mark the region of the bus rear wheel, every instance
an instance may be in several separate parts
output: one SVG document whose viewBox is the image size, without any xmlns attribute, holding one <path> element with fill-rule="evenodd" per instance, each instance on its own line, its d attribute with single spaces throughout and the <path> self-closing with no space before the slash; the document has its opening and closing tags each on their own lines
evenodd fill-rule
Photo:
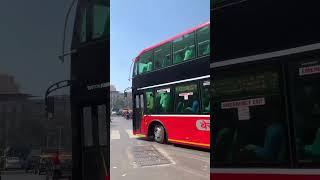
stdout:
<svg viewBox="0 0 320 180">
<path fill-rule="evenodd" d="M 164 144 L 165 142 L 165 131 L 163 126 L 161 125 L 155 125 L 154 130 L 154 140 L 158 143 Z"/>
</svg>

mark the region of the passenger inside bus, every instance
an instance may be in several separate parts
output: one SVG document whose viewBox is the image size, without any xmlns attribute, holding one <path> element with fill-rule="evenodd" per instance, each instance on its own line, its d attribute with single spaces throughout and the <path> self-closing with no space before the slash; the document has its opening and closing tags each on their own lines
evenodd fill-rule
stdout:
<svg viewBox="0 0 320 180">
<path fill-rule="evenodd" d="M 154 101 L 153 93 L 152 92 L 148 92 L 146 93 L 147 97 L 146 99 L 147 101 L 147 113 L 152 113 L 153 109 Z"/>
<path fill-rule="evenodd" d="M 192 106 L 190 107 L 189 105 L 186 109 L 185 107 L 185 112 L 198 113 L 199 109 L 199 103 L 197 99 L 194 99 L 192 102 Z"/>
<path fill-rule="evenodd" d="M 224 121 L 219 121 L 219 124 L 216 125 L 219 126 L 217 134 L 215 140 L 217 142 L 213 143 L 216 144 L 215 151 L 216 157 L 215 155 L 215 160 L 218 162 L 228 162 L 232 161 L 233 157 L 235 142 L 237 136 L 236 129 L 234 126 L 236 124 L 235 121 L 233 114 L 228 112 L 219 112 L 220 115 L 224 117 Z"/>
<path fill-rule="evenodd" d="M 193 48 L 191 47 L 186 46 L 185 48 L 184 59 L 183 58 L 184 61 L 187 60 L 191 59 L 193 56 Z"/>
<path fill-rule="evenodd" d="M 304 150 L 305 156 L 309 157 L 313 157 L 311 158 L 314 159 L 320 160 L 320 128 L 318 128 L 316 134 L 315 138 L 312 144 L 310 145 L 306 145 L 304 148 Z"/>
<path fill-rule="evenodd" d="M 177 97 L 177 101 L 178 101 L 176 109 L 176 112 L 185 113 L 198 113 L 199 111 L 199 102 L 197 97 L 193 95 L 192 96 L 192 97 L 189 96 L 188 98 L 193 98 L 191 99 L 184 99 L 184 97 L 182 96 Z"/>
<path fill-rule="evenodd" d="M 296 102 L 295 113 L 296 115 L 294 116 L 296 127 L 296 140 L 298 156 L 299 160 L 309 160 L 313 161 L 315 160 L 320 161 L 320 122 L 319 124 L 320 116 L 320 98 L 318 94 L 318 89 L 315 85 L 309 84 L 304 86 L 300 90 L 297 88 L 296 92 L 300 95 L 296 97 L 298 98 Z"/>
<path fill-rule="evenodd" d="M 274 107 L 272 108 L 268 108 L 268 113 L 264 113 L 264 117 L 260 116 L 259 118 L 264 121 L 263 122 L 264 126 L 265 124 L 265 133 L 264 142 L 263 146 L 256 145 L 252 144 L 249 144 L 244 147 L 244 150 L 248 151 L 252 151 L 255 155 L 256 158 L 260 160 L 271 160 L 271 161 L 283 159 L 284 154 L 286 149 L 286 147 L 284 147 L 285 143 L 285 132 L 281 123 L 282 120 L 278 118 L 280 114 L 279 108 Z"/>
<path fill-rule="evenodd" d="M 145 73 L 146 72 L 150 72 L 152 69 L 152 61 L 147 62 L 149 63 L 145 63 L 139 62 L 139 74 Z"/>
<path fill-rule="evenodd" d="M 164 92 L 160 94 L 160 102 L 159 100 L 160 108 L 160 112 L 169 112 L 170 100 L 170 95 L 166 92 Z"/>
</svg>

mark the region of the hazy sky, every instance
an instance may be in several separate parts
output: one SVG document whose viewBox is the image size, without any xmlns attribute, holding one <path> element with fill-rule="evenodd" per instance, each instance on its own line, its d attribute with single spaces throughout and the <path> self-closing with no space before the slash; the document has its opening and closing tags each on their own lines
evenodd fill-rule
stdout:
<svg viewBox="0 0 320 180">
<path fill-rule="evenodd" d="M 61 53 L 63 27 L 64 23 L 65 15 L 71 0 L 46 1 L 40 0 L 22 0 L 18 1 L 6 0 L 1 0 L 0 5 L 0 32 L 1 36 L 0 47 L 0 73 L 6 73 L 15 76 L 17 82 L 21 87 L 22 93 L 29 93 L 36 96 L 43 96 L 48 86 L 55 82 L 62 80 L 69 79 L 69 67 L 70 60 L 61 65 L 58 57 Z M 130 67 L 132 59 L 144 48 L 152 45 L 194 26 L 209 20 L 209 0 L 139 0 L 135 1 L 127 0 L 111 0 L 111 83 L 115 84 L 116 88 L 121 91 L 132 84 L 128 80 Z M 71 35 L 70 33 L 73 27 L 73 12 L 68 25 L 69 28 L 67 42 L 70 42 Z"/>
<path fill-rule="evenodd" d="M 132 60 L 142 49 L 157 43 L 192 27 L 202 23 L 208 21 L 210 17 L 210 0 L 138 0 L 134 1 L 128 0 L 111 0 L 111 79 L 111 83 L 115 85 L 118 90 L 122 91 L 127 87 L 131 86 L 131 82 L 128 81 L 130 67 Z"/>
<path fill-rule="evenodd" d="M 65 64 L 61 64 L 57 57 L 61 52 L 63 28 L 65 15 L 71 0 L 46 1 L 40 0 L 1 0 L 0 5 L 0 33 L 1 37 L 0 46 L 0 73 L 6 73 L 15 76 L 17 83 L 20 84 L 22 92 L 38 96 L 43 96 L 48 86 L 57 81 L 69 79 L 69 60 Z M 73 28 L 73 15 L 69 22 L 69 30 Z"/>
</svg>

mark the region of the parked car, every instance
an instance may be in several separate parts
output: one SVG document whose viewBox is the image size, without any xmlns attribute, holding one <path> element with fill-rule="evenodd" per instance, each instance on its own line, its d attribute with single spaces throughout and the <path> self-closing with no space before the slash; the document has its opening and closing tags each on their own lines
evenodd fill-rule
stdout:
<svg viewBox="0 0 320 180">
<path fill-rule="evenodd" d="M 22 169 L 22 162 L 19 157 L 6 157 L 5 160 L 5 164 L 4 166 L 5 170 L 12 169 Z"/>
</svg>

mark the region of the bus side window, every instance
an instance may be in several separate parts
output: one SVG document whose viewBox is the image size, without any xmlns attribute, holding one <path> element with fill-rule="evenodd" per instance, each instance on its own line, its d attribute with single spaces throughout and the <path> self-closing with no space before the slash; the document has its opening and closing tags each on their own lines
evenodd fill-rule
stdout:
<svg viewBox="0 0 320 180">
<path fill-rule="evenodd" d="M 139 58 L 139 74 L 141 74 L 152 71 L 153 69 L 153 52 L 152 50 L 147 52 L 146 52 L 142 54 Z"/>
<path fill-rule="evenodd" d="M 201 57 L 210 54 L 210 28 L 209 26 L 205 26 L 197 31 L 197 40 L 198 52 L 198 56 Z"/>
<path fill-rule="evenodd" d="M 144 97 L 142 93 L 140 96 L 140 107 L 143 111 L 144 107 Z"/>
<path fill-rule="evenodd" d="M 147 91 L 146 94 L 146 113 L 148 114 L 152 114 L 154 109 L 154 95 L 152 91 Z"/>
<path fill-rule="evenodd" d="M 193 32 L 190 33 L 185 35 L 173 41 L 173 42 L 174 62 L 172 63 L 176 64 L 181 62 L 182 61 L 193 59 L 195 56 L 195 33 Z"/>
<path fill-rule="evenodd" d="M 93 7 L 93 33 L 92 37 L 93 39 L 100 38 L 105 38 L 107 35 L 108 30 L 109 32 L 109 16 L 108 18 L 109 12 L 109 8 L 107 8 L 107 6 L 95 4 Z"/>
<path fill-rule="evenodd" d="M 206 81 L 203 81 L 201 85 L 201 94 L 202 110 L 202 114 L 210 114 L 210 97 L 209 90 L 210 84 L 210 80 Z"/>
<path fill-rule="evenodd" d="M 158 69 L 163 68 L 168 66 L 172 64 L 171 61 L 171 42 L 169 42 L 165 44 L 158 47 L 154 50 L 154 57 L 155 67 L 153 68 Z"/>
<path fill-rule="evenodd" d="M 319 73 L 303 73 L 315 69 L 319 66 L 320 62 L 318 61 L 310 61 L 308 62 L 304 62 L 292 63 L 290 71 L 291 85 L 290 90 L 292 91 L 291 95 L 293 104 L 293 119 L 295 126 L 297 157 L 299 163 L 319 163 L 320 161 L 320 97 L 319 93 L 320 91 L 320 87 L 319 83 L 320 77 Z"/>
<path fill-rule="evenodd" d="M 136 95 L 135 98 L 135 106 L 136 108 L 140 108 L 139 99 L 139 95 Z"/>
<path fill-rule="evenodd" d="M 157 90 L 156 99 L 157 106 L 156 104 L 157 112 L 160 113 L 171 113 L 172 111 L 172 102 L 173 104 L 171 93 L 166 90 Z"/>
<path fill-rule="evenodd" d="M 195 82 L 194 84 L 188 85 L 181 85 L 176 87 L 175 90 L 175 96 L 176 112 L 181 113 L 193 114 L 199 112 L 199 107 L 200 107 L 198 94 L 197 85 Z"/>
</svg>

